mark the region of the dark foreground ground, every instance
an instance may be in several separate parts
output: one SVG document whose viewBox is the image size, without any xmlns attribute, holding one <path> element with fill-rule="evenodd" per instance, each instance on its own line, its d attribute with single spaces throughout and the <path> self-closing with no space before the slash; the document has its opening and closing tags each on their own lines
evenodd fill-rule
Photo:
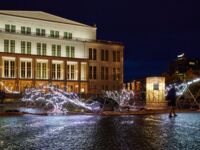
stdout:
<svg viewBox="0 0 200 150">
<path fill-rule="evenodd" d="M 111 116 L 87 115 L 52 116 L 22 115 L 24 116 L 0 116 L 0 149 L 7 149 L 11 150 L 15 149 L 20 150 L 39 149 L 52 150 L 50 149 L 78 150 L 82 149 L 89 150 L 134 150 L 132 149 L 141 150 L 166 150 L 185 149 L 194 150 L 200 149 L 200 113 L 196 112 L 185 113 L 178 113 L 178 117 L 168 118 L 168 113 L 149 115 L 133 115 Z"/>
</svg>

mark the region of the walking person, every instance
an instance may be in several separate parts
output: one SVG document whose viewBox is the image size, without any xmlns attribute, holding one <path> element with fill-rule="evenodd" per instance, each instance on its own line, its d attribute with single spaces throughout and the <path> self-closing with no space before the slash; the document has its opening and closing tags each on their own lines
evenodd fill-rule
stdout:
<svg viewBox="0 0 200 150">
<path fill-rule="evenodd" d="M 168 96 L 169 103 L 170 109 L 169 116 L 171 119 L 172 115 L 177 116 L 176 112 L 175 114 L 176 104 L 176 90 L 174 84 L 170 90 L 169 89 Z"/>
</svg>

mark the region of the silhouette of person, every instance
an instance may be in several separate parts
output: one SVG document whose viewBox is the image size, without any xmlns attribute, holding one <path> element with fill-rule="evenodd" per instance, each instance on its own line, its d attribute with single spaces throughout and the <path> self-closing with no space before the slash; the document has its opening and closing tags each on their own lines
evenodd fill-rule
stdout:
<svg viewBox="0 0 200 150">
<path fill-rule="evenodd" d="M 169 90 L 168 94 L 169 104 L 170 108 L 169 117 L 172 117 L 172 113 L 174 116 L 177 116 L 176 112 L 175 114 L 176 104 L 176 90 L 174 84 L 170 90 Z"/>
</svg>

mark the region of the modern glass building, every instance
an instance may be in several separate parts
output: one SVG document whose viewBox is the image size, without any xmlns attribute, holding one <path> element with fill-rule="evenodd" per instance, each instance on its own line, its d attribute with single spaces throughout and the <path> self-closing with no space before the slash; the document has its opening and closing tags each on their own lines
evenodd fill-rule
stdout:
<svg viewBox="0 0 200 150">
<path fill-rule="evenodd" d="M 123 85 L 123 51 L 124 47 L 122 43 L 98 40 L 96 38 L 96 26 L 91 26 L 73 21 L 40 11 L 0 11 L 0 89 L 6 88 L 12 90 L 22 91 L 27 87 L 32 87 L 45 86 L 49 84 L 55 85 L 68 91 L 73 91 L 79 93 L 99 93 L 103 90 L 117 90 Z"/>
</svg>

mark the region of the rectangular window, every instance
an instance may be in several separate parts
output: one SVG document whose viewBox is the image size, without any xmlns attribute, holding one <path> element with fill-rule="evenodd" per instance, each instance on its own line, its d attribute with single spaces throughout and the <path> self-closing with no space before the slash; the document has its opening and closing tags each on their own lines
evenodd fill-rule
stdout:
<svg viewBox="0 0 200 150">
<path fill-rule="evenodd" d="M 29 27 L 27 27 L 27 32 L 26 33 L 30 35 L 31 33 L 31 28 Z"/>
<path fill-rule="evenodd" d="M 109 54 L 107 49 L 105 52 L 105 60 L 108 61 L 109 59 Z"/>
<path fill-rule="evenodd" d="M 8 24 L 5 25 L 5 30 L 6 32 L 10 32 L 10 25 Z"/>
<path fill-rule="evenodd" d="M 47 75 L 47 64 L 46 63 L 42 63 L 42 78 L 45 79 L 46 79 Z"/>
<path fill-rule="evenodd" d="M 70 46 L 66 46 L 66 57 L 70 57 Z"/>
<path fill-rule="evenodd" d="M 10 48 L 10 52 L 13 53 L 15 52 L 15 40 L 11 40 L 10 43 L 11 47 Z"/>
<path fill-rule="evenodd" d="M 56 45 L 53 44 L 52 47 L 52 56 L 56 56 Z"/>
<path fill-rule="evenodd" d="M 41 63 L 37 63 L 36 68 L 36 76 L 39 80 L 41 77 Z"/>
<path fill-rule="evenodd" d="M 26 30 L 24 26 L 21 26 L 21 33 L 24 34 L 27 32 L 24 30 Z"/>
<path fill-rule="evenodd" d="M 61 64 L 57 64 L 57 79 L 61 79 Z"/>
<path fill-rule="evenodd" d="M 96 60 L 97 56 L 97 50 L 95 49 L 93 49 L 93 60 Z"/>
<path fill-rule="evenodd" d="M 115 82 L 116 78 L 116 68 L 113 68 L 113 79 Z"/>
<path fill-rule="evenodd" d="M 57 56 L 59 56 L 60 58 L 61 54 L 61 45 L 57 45 Z"/>
<path fill-rule="evenodd" d="M 31 62 L 27 62 L 27 78 L 31 78 L 32 70 L 32 66 Z"/>
<path fill-rule="evenodd" d="M 15 61 L 10 61 L 10 76 L 11 78 L 15 77 Z"/>
<path fill-rule="evenodd" d="M 9 78 L 14 78 L 15 76 L 15 61 L 13 60 L 4 60 L 4 77 Z"/>
<path fill-rule="evenodd" d="M 42 44 L 42 55 L 46 55 L 47 44 L 43 43 Z"/>
<path fill-rule="evenodd" d="M 108 80 L 109 72 L 108 67 L 106 67 L 105 70 L 105 79 Z"/>
<path fill-rule="evenodd" d="M 55 79 L 56 77 L 56 64 L 52 64 L 52 78 Z"/>
<path fill-rule="evenodd" d="M 117 51 L 117 62 L 120 62 L 120 53 L 121 52 Z"/>
<path fill-rule="evenodd" d="M 74 58 L 75 56 L 75 47 L 73 45 L 71 48 L 71 57 Z"/>
<path fill-rule="evenodd" d="M 4 63 L 4 77 L 9 77 L 9 61 L 5 60 Z"/>
<path fill-rule="evenodd" d="M 92 79 L 92 73 L 93 67 L 91 66 L 89 66 L 89 79 Z"/>
<path fill-rule="evenodd" d="M 104 61 L 104 50 L 102 48 L 101 53 L 101 61 Z"/>
<path fill-rule="evenodd" d="M 58 38 L 59 38 L 59 31 L 55 31 L 55 37 Z"/>
<path fill-rule="evenodd" d="M 21 78 L 25 78 L 26 77 L 25 72 L 26 67 L 25 69 L 26 62 L 25 64 L 25 62 L 21 62 Z"/>
<path fill-rule="evenodd" d="M 45 29 L 41 29 L 41 36 L 45 36 L 46 34 L 45 33 Z"/>
<path fill-rule="evenodd" d="M 11 25 L 11 32 L 16 32 L 16 26 L 15 25 Z"/>
<path fill-rule="evenodd" d="M 54 37 L 54 31 L 52 30 L 50 30 L 50 37 Z"/>
<path fill-rule="evenodd" d="M 93 79 L 97 79 L 97 69 L 95 65 L 93 68 Z"/>
<path fill-rule="evenodd" d="M 74 65 L 71 65 L 71 80 L 74 80 L 75 78 L 74 73 L 75 73 L 74 69 Z"/>
<path fill-rule="evenodd" d="M 67 39 L 68 37 L 68 32 L 64 32 L 64 38 Z"/>
<path fill-rule="evenodd" d="M 21 41 L 21 53 L 24 54 L 25 54 L 25 48 L 26 42 L 25 41 Z"/>
<path fill-rule="evenodd" d="M 113 51 L 113 62 L 116 62 L 116 51 Z"/>
<path fill-rule="evenodd" d="M 4 52 L 9 52 L 9 40 L 4 40 Z"/>
<path fill-rule="evenodd" d="M 37 43 L 37 55 L 41 55 L 41 43 Z"/>
<path fill-rule="evenodd" d="M 40 36 L 40 29 L 38 28 L 36 28 L 36 35 L 39 36 Z"/>
<path fill-rule="evenodd" d="M 31 54 L 31 42 L 27 42 L 27 54 Z"/>
<path fill-rule="evenodd" d="M 104 80 L 104 67 L 101 67 L 101 80 Z"/>
<path fill-rule="evenodd" d="M 92 60 L 92 48 L 89 48 L 89 59 Z"/>
<path fill-rule="evenodd" d="M 69 39 L 72 39 L 72 33 L 69 33 Z"/>
</svg>

